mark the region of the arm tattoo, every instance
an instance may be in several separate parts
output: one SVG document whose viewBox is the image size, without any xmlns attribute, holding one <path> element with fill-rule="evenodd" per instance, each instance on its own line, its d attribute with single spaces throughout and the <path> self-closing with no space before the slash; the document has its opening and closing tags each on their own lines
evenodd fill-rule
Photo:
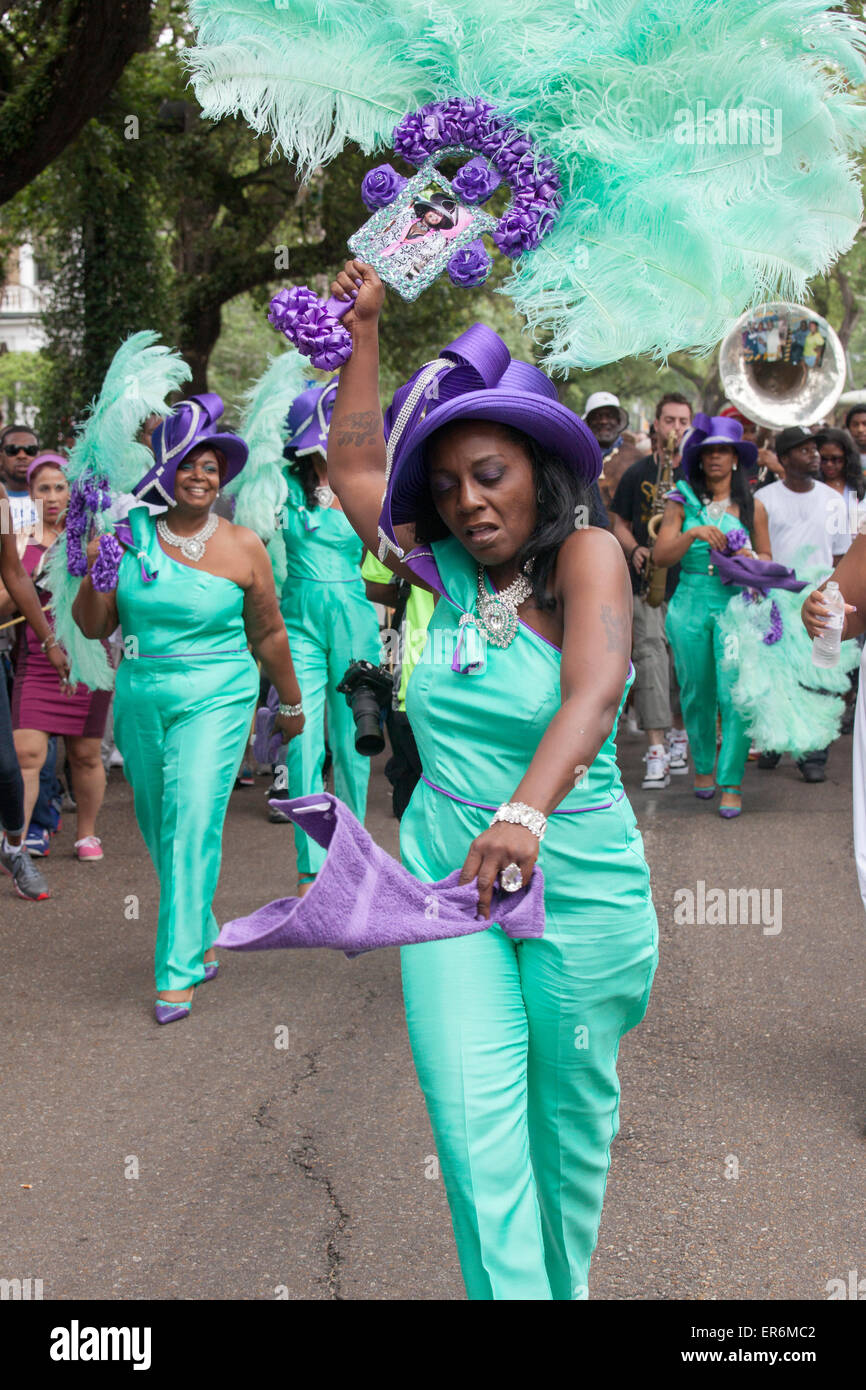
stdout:
<svg viewBox="0 0 866 1390">
<path fill-rule="evenodd" d="M 606 631 L 607 645 L 607 651 L 626 656 L 630 655 L 630 642 L 629 625 L 625 615 L 614 612 L 610 605 L 604 604 L 601 608 L 601 619 Z"/>
<path fill-rule="evenodd" d="M 377 412 L 372 410 L 361 412 L 350 412 L 338 419 L 337 442 L 340 447 L 360 447 L 376 443 L 380 436 L 379 417 Z"/>
</svg>

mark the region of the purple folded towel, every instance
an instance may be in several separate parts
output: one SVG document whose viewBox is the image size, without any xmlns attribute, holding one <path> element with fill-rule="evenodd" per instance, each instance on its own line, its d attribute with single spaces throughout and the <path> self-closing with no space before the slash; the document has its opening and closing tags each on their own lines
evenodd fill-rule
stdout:
<svg viewBox="0 0 866 1390">
<path fill-rule="evenodd" d="M 271 902 L 249 915 L 224 923 L 216 945 L 239 951 L 323 946 L 344 951 L 350 958 L 371 949 L 456 937 L 484 930 L 497 922 L 505 933 L 516 939 L 542 937 L 544 929 L 543 876 L 537 866 L 528 885 L 512 895 L 494 889 L 490 921 L 476 918 L 477 884 L 458 885 L 459 869 L 437 883 L 423 883 L 377 845 L 345 804 L 329 793 L 272 802 L 327 851 L 326 861 L 305 897 L 291 897 Z"/>
</svg>

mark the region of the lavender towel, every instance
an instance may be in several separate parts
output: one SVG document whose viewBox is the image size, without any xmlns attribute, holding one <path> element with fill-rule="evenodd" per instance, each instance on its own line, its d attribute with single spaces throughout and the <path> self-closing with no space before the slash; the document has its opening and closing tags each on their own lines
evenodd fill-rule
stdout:
<svg viewBox="0 0 866 1390">
<path fill-rule="evenodd" d="M 710 554 L 719 577 L 724 584 L 737 585 L 767 593 L 770 588 L 778 588 L 797 592 L 806 587 L 806 582 L 798 580 L 794 571 L 777 562 L 761 560 L 739 555 L 729 556 L 712 549 Z"/>
<path fill-rule="evenodd" d="M 456 937 L 482 931 L 497 922 L 506 934 L 517 939 L 542 937 L 544 929 L 543 876 L 537 866 L 528 885 L 512 895 L 494 889 L 490 921 L 476 918 L 477 884 L 458 885 L 459 869 L 437 883 L 423 883 L 379 847 L 345 804 L 331 794 L 324 793 L 269 803 L 284 811 L 328 852 L 311 890 L 303 898 L 291 897 L 269 903 L 251 914 L 225 923 L 215 944 L 235 951 L 325 946 L 344 951 L 350 958 L 371 949 Z"/>
</svg>

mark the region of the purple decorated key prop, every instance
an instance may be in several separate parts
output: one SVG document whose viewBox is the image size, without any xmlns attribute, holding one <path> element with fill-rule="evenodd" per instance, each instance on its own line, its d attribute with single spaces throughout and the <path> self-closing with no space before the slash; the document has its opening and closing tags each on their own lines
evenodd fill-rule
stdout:
<svg viewBox="0 0 866 1390">
<path fill-rule="evenodd" d="M 468 288 L 482 284 L 493 264 L 480 236 L 489 235 L 499 252 L 514 259 L 534 250 L 553 225 L 562 203 L 560 180 L 552 160 L 539 155 L 531 139 L 484 100 L 455 98 L 429 104 L 403 118 L 394 131 L 394 151 L 420 171 L 408 180 L 386 162 L 364 176 L 360 195 L 373 216 L 349 240 L 349 250 L 376 270 L 381 279 L 411 302 L 446 269 L 454 284 Z M 349 358 L 353 339 L 340 321 L 351 307 L 351 301 L 320 298 L 306 286 L 283 289 L 272 300 L 267 317 L 315 367 L 333 372 Z M 480 209 L 504 180 L 512 192 L 509 205 L 498 219 Z M 439 171 L 437 160 L 466 153 L 474 153 L 449 182 Z"/>
</svg>

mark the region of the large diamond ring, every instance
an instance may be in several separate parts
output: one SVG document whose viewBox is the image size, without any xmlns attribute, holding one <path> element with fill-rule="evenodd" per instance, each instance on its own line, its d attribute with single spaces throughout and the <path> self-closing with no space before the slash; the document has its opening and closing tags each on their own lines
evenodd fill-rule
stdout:
<svg viewBox="0 0 866 1390">
<path fill-rule="evenodd" d="M 500 875 L 500 886 L 505 892 L 513 893 L 519 890 L 523 885 L 523 877 L 520 868 L 516 863 L 512 862 L 505 866 Z"/>
</svg>

